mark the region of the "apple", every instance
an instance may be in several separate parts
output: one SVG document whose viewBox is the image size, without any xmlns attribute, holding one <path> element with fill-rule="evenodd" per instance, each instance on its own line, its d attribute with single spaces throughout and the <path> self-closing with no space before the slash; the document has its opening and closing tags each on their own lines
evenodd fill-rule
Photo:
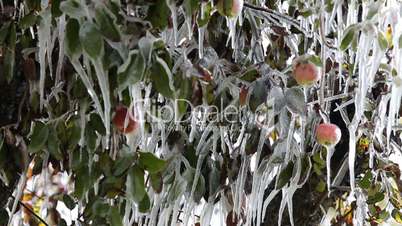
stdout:
<svg viewBox="0 0 402 226">
<path fill-rule="evenodd" d="M 337 125 L 329 123 L 323 123 L 319 125 L 318 126 L 316 130 L 316 138 L 318 143 L 326 147 L 332 147 L 334 146 L 340 141 L 341 137 L 341 131 Z"/>
<path fill-rule="evenodd" d="M 297 83 L 302 86 L 307 87 L 313 85 L 313 84 L 321 79 L 321 75 L 316 65 L 313 63 L 309 61 L 308 57 L 304 56 L 303 56 L 296 58 L 293 63 L 293 76 Z"/>
<path fill-rule="evenodd" d="M 221 15 L 229 17 L 234 17 L 238 16 L 241 12 L 243 7 L 244 1 L 245 0 L 219 0 L 217 4 L 218 11 Z"/>
<path fill-rule="evenodd" d="M 116 109 L 115 114 L 112 121 L 116 128 L 122 133 L 127 134 L 133 132 L 137 127 L 137 123 L 134 118 L 133 115 L 128 112 L 128 108 L 127 107 L 123 105 L 120 105 L 116 107 Z"/>
</svg>

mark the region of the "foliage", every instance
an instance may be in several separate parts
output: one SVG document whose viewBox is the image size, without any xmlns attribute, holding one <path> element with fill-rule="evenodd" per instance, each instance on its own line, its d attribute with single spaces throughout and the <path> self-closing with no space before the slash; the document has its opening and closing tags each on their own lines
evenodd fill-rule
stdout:
<svg viewBox="0 0 402 226">
<path fill-rule="evenodd" d="M 231 225 L 318 225 L 320 221 L 335 225 L 352 225 L 352 219 L 360 225 L 376 225 L 387 221 L 402 222 L 401 175 L 397 161 L 401 153 L 402 39 L 400 1 L 348 1 L 246 0 L 240 15 L 228 18 L 217 12 L 218 3 L 232 6 L 229 0 L 208 1 L 204 0 L 100 1 L 64 0 L 41 1 L 37 0 L 0 1 L 0 148 L 0 205 L 9 211 L 0 211 L 0 225 L 16 225 L 20 221 L 30 225 L 117 225 L 210 225 L 219 218 Z M 311 87 L 299 87 L 292 75 L 292 60 L 302 55 L 320 69 L 321 79 Z M 322 121 L 337 124 L 343 133 L 331 159 L 330 152 L 315 141 L 315 129 Z M 129 107 L 128 117 L 137 124 L 134 132 L 124 134 L 112 123 L 116 108 L 122 105 Z M 332 163 L 332 187 L 327 187 L 326 170 L 328 158 Z M 66 216 L 57 207 L 58 203 L 77 213 L 77 217 Z M 322 213 L 319 208 L 323 206 L 327 213 Z"/>
</svg>

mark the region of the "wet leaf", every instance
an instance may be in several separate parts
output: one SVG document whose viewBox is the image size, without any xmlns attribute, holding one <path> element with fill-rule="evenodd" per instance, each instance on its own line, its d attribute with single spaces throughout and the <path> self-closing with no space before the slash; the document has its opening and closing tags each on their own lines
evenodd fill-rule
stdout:
<svg viewBox="0 0 402 226">
<path fill-rule="evenodd" d="M 153 154 L 149 152 L 139 152 L 139 158 L 138 162 L 140 167 L 152 174 L 157 173 L 161 171 L 165 168 L 166 164 L 166 161 L 163 160 L 158 158 Z"/>
<path fill-rule="evenodd" d="M 47 125 L 41 122 L 36 122 L 34 126 L 30 144 L 29 143 L 28 149 L 31 153 L 35 153 L 41 150 L 45 145 L 48 138 L 49 133 L 49 129 Z"/>
<path fill-rule="evenodd" d="M 79 35 L 80 41 L 84 50 L 88 55 L 90 57 L 94 59 L 100 57 L 102 52 L 103 52 L 103 39 L 99 31 L 95 25 L 92 23 L 87 21 L 80 25 Z"/>
<path fill-rule="evenodd" d="M 289 162 L 286 166 L 287 167 L 283 168 L 279 175 L 276 186 L 276 189 L 280 189 L 284 187 L 290 180 L 292 176 L 293 172 L 294 163 L 293 162 Z"/>
<path fill-rule="evenodd" d="M 142 200 L 146 193 L 144 182 L 144 174 L 143 170 L 136 166 L 133 166 L 128 172 L 126 184 L 126 194 L 128 198 L 137 203 L 138 203 Z"/>
</svg>

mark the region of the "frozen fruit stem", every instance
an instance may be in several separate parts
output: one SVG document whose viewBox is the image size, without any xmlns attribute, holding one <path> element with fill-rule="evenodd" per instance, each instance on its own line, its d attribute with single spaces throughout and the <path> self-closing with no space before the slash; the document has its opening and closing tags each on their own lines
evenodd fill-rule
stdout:
<svg viewBox="0 0 402 226">
<path fill-rule="evenodd" d="M 300 56 L 293 61 L 293 76 L 297 83 L 300 85 L 305 87 L 312 86 L 313 84 L 321 79 L 321 75 L 318 70 L 317 66 L 308 59 L 308 56 Z"/>
<path fill-rule="evenodd" d="M 243 8 L 244 0 L 219 0 L 217 5 L 218 11 L 221 15 L 229 17 L 234 17 L 239 16 Z"/>
<path fill-rule="evenodd" d="M 116 128 L 122 133 L 127 134 L 133 132 L 137 127 L 137 123 L 131 114 L 129 114 L 127 107 L 123 105 L 120 105 L 116 107 L 116 109 L 115 114 L 112 121 Z"/>
</svg>

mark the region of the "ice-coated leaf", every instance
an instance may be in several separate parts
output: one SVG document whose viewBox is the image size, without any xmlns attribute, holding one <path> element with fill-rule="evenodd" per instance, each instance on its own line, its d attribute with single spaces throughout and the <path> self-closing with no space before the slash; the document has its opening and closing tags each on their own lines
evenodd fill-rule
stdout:
<svg viewBox="0 0 402 226">
<path fill-rule="evenodd" d="M 383 192 L 378 192 L 373 195 L 370 195 L 367 200 L 367 204 L 374 204 L 383 200 L 385 197 Z"/>
<path fill-rule="evenodd" d="M 26 29 L 34 25 L 37 21 L 36 22 L 37 18 L 36 15 L 32 12 L 26 15 L 20 20 L 19 25 L 21 29 Z"/>
<path fill-rule="evenodd" d="M 206 190 L 205 187 L 205 180 L 203 176 L 204 175 L 200 175 L 198 179 L 194 195 L 193 197 L 194 201 L 198 203 L 200 201 L 204 194 Z M 195 169 L 193 168 L 187 168 L 183 175 L 187 182 L 187 192 L 191 192 L 191 189 L 194 181 L 195 173 Z"/>
<path fill-rule="evenodd" d="M 120 32 L 114 20 L 109 12 L 104 8 L 100 6 L 99 5 L 96 9 L 95 17 L 100 29 L 99 29 L 103 36 L 109 39 L 114 42 L 117 42 L 121 40 L 121 37 Z"/>
<path fill-rule="evenodd" d="M 388 46 L 388 42 L 383 33 L 382 32 L 378 32 L 378 38 L 377 38 L 380 48 L 384 51 L 386 50 Z"/>
<path fill-rule="evenodd" d="M 287 106 L 290 111 L 296 114 L 303 115 L 307 114 L 306 113 L 306 105 L 303 92 L 300 88 L 296 87 L 293 87 L 285 91 L 285 97 Z"/>
<path fill-rule="evenodd" d="M 78 21 L 74 19 L 69 19 L 66 26 L 65 36 L 65 48 L 67 55 L 71 58 L 73 58 L 81 54 L 81 44 L 79 38 L 79 28 L 80 26 Z"/>
<path fill-rule="evenodd" d="M 148 35 L 146 36 L 141 38 L 138 42 L 139 49 L 146 63 L 149 63 L 151 60 L 152 53 L 154 46 L 155 39 L 150 35 Z"/>
<path fill-rule="evenodd" d="M 47 143 L 47 147 L 49 152 L 52 156 L 58 160 L 61 160 L 63 157 L 59 147 L 60 143 L 59 139 L 58 139 L 56 130 L 52 128 L 53 129 L 49 129 L 49 133 Z"/>
<path fill-rule="evenodd" d="M 137 166 L 135 166 L 130 169 L 129 169 L 126 182 L 126 193 L 128 198 L 137 203 L 141 202 L 146 193 L 144 182 L 144 171 Z"/>
<path fill-rule="evenodd" d="M 34 126 L 31 138 L 31 141 L 28 147 L 28 149 L 31 153 L 35 153 L 41 150 L 45 145 L 48 138 L 49 132 L 49 130 L 48 125 L 45 124 L 41 122 L 36 122 Z"/>
<path fill-rule="evenodd" d="M 79 35 L 80 41 L 84 50 L 88 55 L 90 57 L 94 59 L 98 58 L 101 54 L 103 51 L 103 39 L 99 31 L 96 26 L 92 23 L 88 21 L 87 21 L 80 25 Z"/>
<path fill-rule="evenodd" d="M 7 48 L 4 48 L 4 56 L 3 65 L 4 67 L 3 72 L 6 79 L 6 80 L 10 83 L 14 75 L 15 61 L 15 50 L 17 37 L 16 30 L 16 26 L 13 22 L 9 27 L 8 36 L 6 40 L 6 44 Z"/>
<path fill-rule="evenodd" d="M 268 90 L 267 85 L 266 85 L 264 80 L 260 79 L 262 80 L 257 80 L 253 85 L 252 91 L 250 97 L 249 104 L 250 108 L 252 111 L 256 111 L 258 107 L 259 106 L 266 101 L 267 96 L 268 94 Z"/>
<path fill-rule="evenodd" d="M 118 71 L 118 80 L 119 90 L 123 90 L 129 85 L 134 84 L 142 79 L 146 67 L 146 63 L 144 59 L 143 54 L 139 54 L 137 50 L 135 50 L 130 52 L 129 57 L 119 68 Z"/>
<path fill-rule="evenodd" d="M 280 189 L 284 187 L 290 180 L 292 176 L 293 172 L 294 163 L 293 162 L 289 162 L 286 166 L 287 167 L 283 168 L 279 175 L 276 186 L 276 189 Z"/>
<path fill-rule="evenodd" d="M 340 47 L 340 48 L 342 51 L 347 49 L 351 44 L 356 34 L 356 26 L 352 25 L 345 30 L 344 35 L 341 42 Z"/>
<path fill-rule="evenodd" d="M 166 1 L 167 0 L 157 0 L 149 7 L 148 12 L 148 14 L 146 19 L 151 22 L 152 26 L 156 28 L 163 29 L 168 25 L 168 21 L 170 13 L 169 7 L 167 6 Z"/>
<path fill-rule="evenodd" d="M 139 166 L 150 173 L 157 173 L 161 171 L 165 168 L 166 164 L 166 161 L 163 160 L 156 157 L 156 156 L 149 152 L 139 152 L 139 161 L 138 159 Z"/>
<path fill-rule="evenodd" d="M 97 132 L 102 135 L 106 135 L 106 130 L 103 123 L 101 118 L 98 114 L 94 113 L 93 112 L 90 116 L 90 120 L 89 122 L 90 126 L 96 130 L 96 132 Z"/>
<path fill-rule="evenodd" d="M 62 200 L 64 204 L 65 204 L 68 209 L 72 210 L 74 209 L 76 205 L 75 202 L 72 197 L 66 194 L 64 194 Z"/>
<path fill-rule="evenodd" d="M 69 0 L 65 1 L 64 0 L 61 4 L 60 2 L 60 10 L 67 14 L 70 17 L 78 19 L 84 16 L 85 16 L 84 5 L 83 7 L 79 1 L 80 0 Z"/>
<path fill-rule="evenodd" d="M 162 61 L 164 60 L 160 58 L 153 64 L 151 71 L 151 79 L 157 91 L 164 96 L 169 98 L 173 98 L 174 94 L 174 93 L 171 89 L 169 83 L 170 83 L 169 74 L 171 73 L 169 68 L 167 67 L 166 62 Z"/>
</svg>

